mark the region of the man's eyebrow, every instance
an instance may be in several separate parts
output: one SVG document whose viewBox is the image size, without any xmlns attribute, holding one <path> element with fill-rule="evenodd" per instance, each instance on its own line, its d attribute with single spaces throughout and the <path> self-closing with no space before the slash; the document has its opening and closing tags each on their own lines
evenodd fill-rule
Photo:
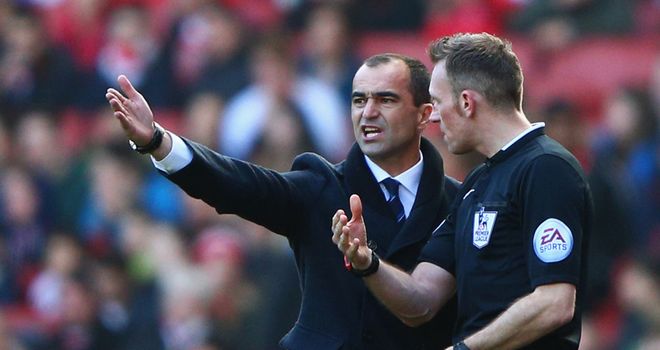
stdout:
<svg viewBox="0 0 660 350">
<path fill-rule="evenodd" d="M 389 97 L 400 98 L 400 95 L 396 93 L 389 91 L 383 91 L 372 93 L 367 94 L 363 92 L 358 91 L 354 91 L 351 96 L 352 97 L 367 97 L 367 95 L 370 95 L 375 96 L 381 98 L 385 97 Z"/>
<path fill-rule="evenodd" d="M 389 91 L 384 91 L 382 92 L 376 92 L 374 95 L 378 97 L 389 97 L 400 98 L 400 95 L 396 93 Z"/>
</svg>

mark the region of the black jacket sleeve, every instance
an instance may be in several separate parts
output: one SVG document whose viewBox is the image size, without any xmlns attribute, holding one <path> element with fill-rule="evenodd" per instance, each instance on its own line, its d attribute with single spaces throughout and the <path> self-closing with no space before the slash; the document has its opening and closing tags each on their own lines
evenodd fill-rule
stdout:
<svg viewBox="0 0 660 350">
<path fill-rule="evenodd" d="M 240 160 L 218 154 L 204 146 L 184 139 L 194 155 L 190 164 L 179 171 L 165 176 L 194 198 L 200 199 L 216 209 L 218 213 L 235 214 L 265 227 L 277 233 L 287 236 L 292 233 L 299 219 L 305 217 L 306 210 L 318 194 L 325 181 L 323 175 L 311 169 L 303 169 L 282 173 Z"/>
</svg>

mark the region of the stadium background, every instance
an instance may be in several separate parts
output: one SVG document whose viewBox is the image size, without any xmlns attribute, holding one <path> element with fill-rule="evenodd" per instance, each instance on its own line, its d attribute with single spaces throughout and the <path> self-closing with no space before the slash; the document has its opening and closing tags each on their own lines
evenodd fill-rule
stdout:
<svg viewBox="0 0 660 350">
<path fill-rule="evenodd" d="M 429 40 L 456 32 L 491 32 L 511 40 L 525 72 L 525 112 L 532 121 L 546 121 L 548 133 L 577 155 L 589 175 L 597 210 L 590 252 L 588 299 L 581 349 L 660 349 L 660 1 L 654 0 L 315 0 L 1 0 L 0 5 L 0 349 L 110 349 L 253 350 L 271 349 L 296 319 L 299 297 L 297 276 L 286 240 L 233 216 L 219 216 L 200 201 L 192 200 L 157 174 L 147 159 L 131 152 L 105 101 L 103 92 L 125 73 L 145 95 L 161 125 L 225 153 L 285 171 L 296 153 L 312 150 L 339 161 L 350 146 L 349 94 L 352 75 L 365 56 L 386 51 L 405 53 L 428 61 L 424 52 Z M 461 180 L 480 159 L 474 155 L 457 157 L 447 153 L 436 125 L 426 132 L 444 154 L 447 173 Z M 339 110 L 339 128 L 331 129 L 317 115 L 325 110 Z M 271 98 L 256 100 L 239 99 L 246 89 L 257 89 Z M 300 89 L 307 82 L 319 87 L 312 93 Z"/>
</svg>

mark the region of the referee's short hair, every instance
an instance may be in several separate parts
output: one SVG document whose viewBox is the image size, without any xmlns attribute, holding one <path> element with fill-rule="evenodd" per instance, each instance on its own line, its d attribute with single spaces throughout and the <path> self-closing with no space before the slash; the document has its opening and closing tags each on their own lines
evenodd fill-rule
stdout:
<svg viewBox="0 0 660 350">
<path fill-rule="evenodd" d="M 472 34 L 459 33 L 451 36 L 446 36 L 431 42 L 428 48 L 428 53 L 434 65 L 444 60 L 448 77 L 456 99 L 462 91 L 468 89 L 476 91 L 483 95 L 493 107 L 505 109 L 513 107 L 517 110 L 522 111 L 523 74 L 518 58 L 512 50 L 510 42 L 486 33 Z"/>
</svg>

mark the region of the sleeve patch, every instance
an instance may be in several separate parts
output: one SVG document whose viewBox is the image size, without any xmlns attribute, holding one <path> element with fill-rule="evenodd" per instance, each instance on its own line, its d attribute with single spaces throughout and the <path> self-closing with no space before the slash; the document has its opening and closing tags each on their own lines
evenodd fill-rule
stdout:
<svg viewBox="0 0 660 350">
<path fill-rule="evenodd" d="M 561 261 L 567 258 L 570 254 L 573 247 L 573 236 L 569 227 L 560 220 L 553 218 L 549 218 L 539 225 L 535 232 L 533 240 L 535 254 L 540 260 L 546 263 L 552 263 Z"/>
</svg>

